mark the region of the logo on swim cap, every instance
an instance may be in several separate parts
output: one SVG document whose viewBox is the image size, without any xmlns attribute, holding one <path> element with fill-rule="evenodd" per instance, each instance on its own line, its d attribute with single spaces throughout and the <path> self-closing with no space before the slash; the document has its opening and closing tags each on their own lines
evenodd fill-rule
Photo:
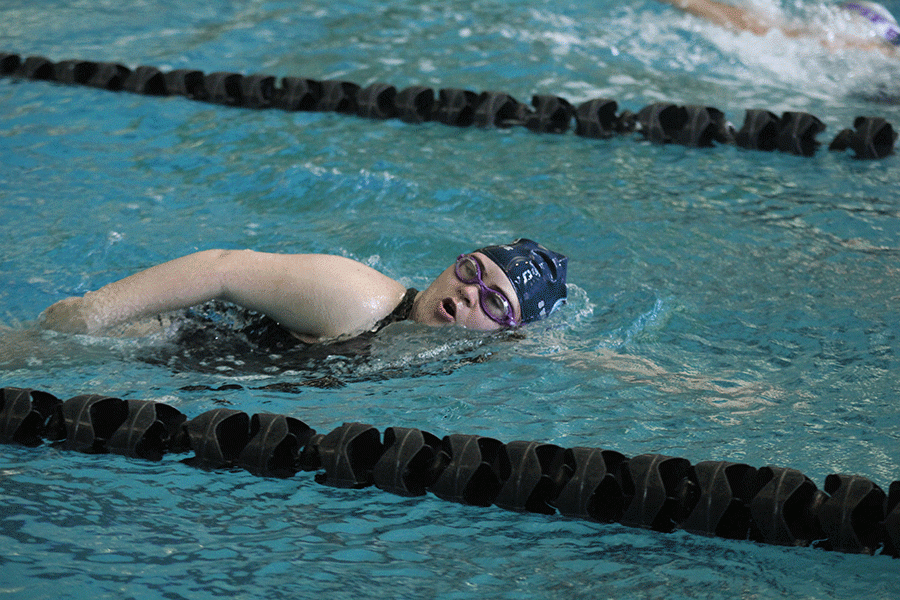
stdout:
<svg viewBox="0 0 900 600">
<path fill-rule="evenodd" d="M 523 323 L 539 320 L 549 315 L 566 300 L 566 288 L 567 256 L 554 252 L 531 240 L 521 238 L 509 244 L 489 246 L 476 251 L 488 257 L 501 268 L 510 280 L 515 290 L 520 304 Z"/>
<path fill-rule="evenodd" d="M 859 15 L 870 22 L 875 33 L 890 43 L 896 45 L 900 45 L 900 26 L 892 14 L 882 5 L 874 2 L 864 1 L 845 2 L 841 6 L 843 9 Z"/>
</svg>

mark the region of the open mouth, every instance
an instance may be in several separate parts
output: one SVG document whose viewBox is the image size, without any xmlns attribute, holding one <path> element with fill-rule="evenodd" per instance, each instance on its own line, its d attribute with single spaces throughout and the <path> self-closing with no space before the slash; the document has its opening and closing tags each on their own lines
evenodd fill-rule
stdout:
<svg viewBox="0 0 900 600">
<path fill-rule="evenodd" d="M 456 313 L 456 304 L 449 298 L 445 298 L 441 303 L 441 309 L 443 313 L 447 316 L 449 321 L 455 321 Z"/>
</svg>

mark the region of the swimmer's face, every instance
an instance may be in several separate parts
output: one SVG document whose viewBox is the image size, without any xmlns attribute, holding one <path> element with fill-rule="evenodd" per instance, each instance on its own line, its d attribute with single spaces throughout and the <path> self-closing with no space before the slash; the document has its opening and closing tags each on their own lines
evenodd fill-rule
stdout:
<svg viewBox="0 0 900 600">
<path fill-rule="evenodd" d="M 455 265 L 451 265 L 435 279 L 427 289 L 418 295 L 413 308 L 412 317 L 415 321 L 434 326 L 457 325 L 470 329 L 482 331 L 492 331 L 504 328 L 504 326 L 491 318 L 483 309 L 479 295 L 481 290 L 477 283 L 465 283 L 457 277 Z M 521 322 L 521 311 L 515 289 L 506 274 L 496 264 L 481 253 L 476 252 L 469 255 L 475 257 L 481 269 L 482 281 L 487 287 L 502 293 L 511 304 L 516 322 Z"/>
</svg>

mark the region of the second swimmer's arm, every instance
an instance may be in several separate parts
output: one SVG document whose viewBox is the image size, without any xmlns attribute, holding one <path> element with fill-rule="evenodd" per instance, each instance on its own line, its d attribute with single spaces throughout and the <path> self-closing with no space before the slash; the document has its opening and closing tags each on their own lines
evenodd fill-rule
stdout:
<svg viewBox="0 0 900 600">
<path fill-rule="evenodd" d="M 841 36 L 824 36 L 820 32 L 775 21 L 758 12 L 712 0 L 660 0 L 693 15 L 703 18 L 717 25 L 736 31 L 746 31 L 763 36 L 773 29 L 777 29 L 785 36 L 794 38 L 807 37 L 818 39 L 823 46 L 830 49 L 849 48 L 867 50 L 876 50 L 888 56 L 894 57 L 897 53 L 897 47 L 886 43 L 882 40 L 869 37 Z"/>
<path fill-rule="evenodd" d="M 660 0 L 676 7 L 683 11 L 703 18 L 717 25 L 736 31 L 748 31 L 758 35 L 764 35 L 776 25 L 762 15 L 753 11 L 714 0 Z"/>
</svg>

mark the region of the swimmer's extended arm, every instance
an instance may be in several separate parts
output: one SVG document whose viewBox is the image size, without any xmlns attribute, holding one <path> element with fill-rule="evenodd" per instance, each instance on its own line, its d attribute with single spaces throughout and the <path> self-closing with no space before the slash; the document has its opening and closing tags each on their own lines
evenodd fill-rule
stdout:
<svg viewBox="0 0 900 600">
<path fill-rule="evenodd" d="M 339 256 L 270 254 L 250 251 L 209 250 L 193 254 L 152 267 L 78 298 L 68 298 L 49 307 L 41 317 L 44 328 L 73 333 L 98 333 L 118 324 L 191 306 L 213 299 L 225 300 L 265 314 L 307 341 L 359 332 L 370 327 L 394 309 L 406 291 L 402 284 L 356 261 Z"/>
<path fill-rule="evenodd" d="M 688 13 L 705 19 L 715 24 L 736 32 L 747 31 L 759 35 L 764 35 L 775 28 L 784 35 L 793 38 L 805 37 L 816 38 L 825 47 L 831 49 L 850 48 L 868 50 L 876 50 L 890 56 L 896 56 L 896 47 L 885 43 L 881 40 L 868 37 L 836 36 L 823 36 L 821 32 L 814 31 L 801 27 L 792 26 L 769 18 L 763 13 L 713 0 L 660 0 Z"/>
<path fill-rule="evenodd" d="M 660 0 L 688 13 L 700 17 L 720 26 L 736 31 L 748 31 L 758 35 L 764 35 L 776 25 L 762 15 L 753 11 L 713 0 Z"/>
</svg>

